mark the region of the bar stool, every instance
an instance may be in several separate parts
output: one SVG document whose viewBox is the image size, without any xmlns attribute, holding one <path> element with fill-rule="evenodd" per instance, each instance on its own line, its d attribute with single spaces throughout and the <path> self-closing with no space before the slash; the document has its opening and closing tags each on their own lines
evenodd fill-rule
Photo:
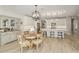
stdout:
<svg viewBox="0 0 79 59">
<path fill-rule="evenodd" d="M 54 31 L 50 31 L 50 37 L 54 37 L 53 38 L 55 37 L 55 32 Z"/>
<path fill-rule="evenodd" d="M 63 33 L 61 32 L 57 32 L 57 37 L 59 38 L 63 38 Z"/>
<path fill-rule="evenodd" d="M 43 37 L 47 37 L 47 32 L 45 31 L 43 31 Z"/>
</svg>

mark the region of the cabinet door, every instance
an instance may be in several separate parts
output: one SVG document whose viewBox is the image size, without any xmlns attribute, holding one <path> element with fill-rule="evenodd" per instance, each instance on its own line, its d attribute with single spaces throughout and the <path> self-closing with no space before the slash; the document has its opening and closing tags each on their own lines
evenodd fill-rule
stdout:
<svg viewBox="0 0 79 59">
<path fill-rule="evenodd" d="M 10 37 L 9 42 L 16 40 L 16 36 L 15 32 L 13 33 L 14 32 L 10 33 L 9 37 L 9 39 Z"/>
<path fill-rule="evenodd" d="M 15 20 L 11 19 L 13 20 L 10 20 L 10 26 L 13 27 L 15 26 Z"/>
<path fill-rule="evenodd" d="M 10 36 L 5 33 L 2 33 L 1 36 L 1 45 L 3 45 L 8 42 L 9 37 Z"/>
<path fill-rule="evenodd" d="M 0 29 L 1 27 L 1 17 L 0 19 Z"/>
<path fill-rule="evenodd" d="M 8 29 L 8 21 L 10 20 L 6 19 L 3 19 L 3 27 L 7 27 Z"/>
<path fill-rule="evenodd" d="M 4 28 L 3 23 L 3 19 L 0 19 L 0 28 Z"/>
</svg>

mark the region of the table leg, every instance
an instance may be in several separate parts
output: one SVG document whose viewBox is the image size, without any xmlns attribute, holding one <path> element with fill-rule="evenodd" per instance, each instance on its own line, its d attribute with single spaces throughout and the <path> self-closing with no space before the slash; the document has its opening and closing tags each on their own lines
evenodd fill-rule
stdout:
<svg viewBox="0 0 79 59">
<path fill-rule="evenodd" d="M 37 53 L 38 51 L 38 43 L 37 44 Z M 38 41 L 38 37 L 37 40 Z"/>
<path fill-rule="evenodd" d="M 37 53 L 38 51 L 38 43 L 37 45 Z"/>
<path fill-rule="evenodd" d="M 21 49 L 21 54 L 23 51 L 23 47 L 21 45 L 20 51 Z"/>
<path fill-rule="evenodd" d="M 32 42 L 30 42 L 30 47 L 32 50 Z"/>
</svg>

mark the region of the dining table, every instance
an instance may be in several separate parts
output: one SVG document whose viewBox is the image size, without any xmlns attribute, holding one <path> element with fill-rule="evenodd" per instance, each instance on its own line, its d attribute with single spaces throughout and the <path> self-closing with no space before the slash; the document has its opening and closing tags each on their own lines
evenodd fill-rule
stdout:
<svg viewBox="0 0 79 59">
<path fill-rule="evenodd" d="M 40 34 L 35 34 L 37 35 L 27 35 L 25 36 L 25 40 L 28 40 L 30 43 L 30 48 L 33 48 L 33 44 L 32 41 L 34 40 L 38 40 L 40 38 Z M 38 43 L 36 47 L 36 48 L 38 52 Z"/>
<path fill-rule="evenodd" d="M 30 43 L 30 48 L 34 47 L 33 46 L 32 40 L 36 40 L 38 38 L 35 36 L 27 36 L 26 35 L 25 40 L 28 40 Z"/>
</svg>

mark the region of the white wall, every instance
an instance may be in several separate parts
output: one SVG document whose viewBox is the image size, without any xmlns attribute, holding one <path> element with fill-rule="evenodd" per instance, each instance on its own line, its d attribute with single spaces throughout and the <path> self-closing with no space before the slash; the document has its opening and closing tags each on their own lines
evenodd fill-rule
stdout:
<svg viewBox="0 0 79 59">
<path fill-rule="evenodd" d="M 74 23 L 73 26 L 74 24 L 73 31 L 74 29 L 74 34 L 75 34 L 79 33 L 79 19 L 75 17 L 74 19 Z M 71 17 L 68 17 L 66 21 L 67 27 L 67 32 L 65 33 L 72 34 L 71 31 Z"/>
<path fill-rule="evenodd" d="M 67 29 L 66 33 L 69 34 L 71 33 L 71 17 L 67 17 L 66 20 L 66 27 L 67 25 L 66 31 Z"/>
<path fill-rule="evenodd" d="M 21 31 L 26 31 L 31 30 L 29 29 L 35 26 L 34 21 L 31 17 L 25 16 L 22 17 L 22 18 Z"/>
<path fill-rule="evenodd" d="M 79 34 L 79 15 L 77 19 L 75 22 L 76 25 L 77 23 L 76 33 Z"/>
<path fill-rule="evenodd" d="M 12 17 L 21 18 L 21 16 L 22 15 L 18 14 L 17 13 L 5 8 L 6 7 L 1 7 L 0 5 L 0 15 L 2 15 Z"/>
<path fill-rule="evenodd" d="M 56 23 L 56 28 L 63 29 L 66 31 L 66 19 L 49 19 L 45 22 L 47 22 L 47 28 L 51 28 L 51 23 Z"/>
</svg>

